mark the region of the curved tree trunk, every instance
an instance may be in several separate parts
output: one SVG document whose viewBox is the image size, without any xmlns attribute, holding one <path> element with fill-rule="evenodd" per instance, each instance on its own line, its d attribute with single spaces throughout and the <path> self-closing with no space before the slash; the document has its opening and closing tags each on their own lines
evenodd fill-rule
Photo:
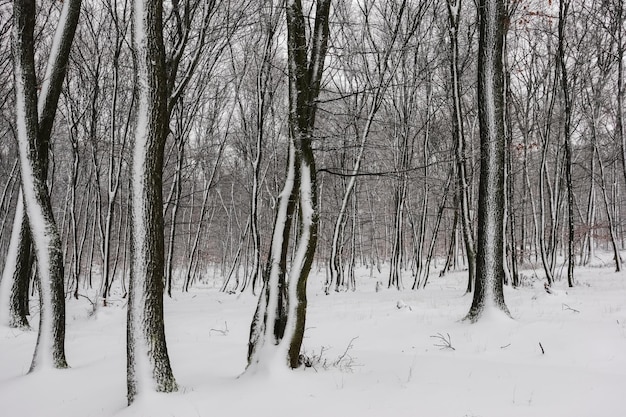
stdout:
<svg viewBox="0 0 626 417">
<path fill-rule="evenodd" d="M 64 3 L 53 40 L 38 101 L 34 54 L 35 2 L 30 0 L 14 1 L 14 30 L 13 47 L 18 141 L 25 212 L 28 219 L 37 265 L 40 305 L 40 322 L 37 343 L 30 371 L 42 367 L 67 368 L 64 349 L 65 329 L 64 272 L 61 239 L 54 219 L 47 182 L 49 141 L 70 51 L 80 12 L 80 0 L 69 0 Z"/>
<path fill-rule="evenodd" d="M 319 94 L 329 33 L 328 21 L 331 0 L 318 0 L 316 9 L 314 28 L 312 33 L 310 59 L 307 55 L 306 24 L 300 0 L 289 0 L 286 4 L 287 36 L 289 79 L 289 159 L 285 186 L 281 194 L 275 221 L 268 268 L 251 327 L 248 357 L 248 369 L 272 366 L 276 361 L 294 369 L 300 365 L 300 350 L 304 334 L 307 302 L 306 286 L 317 243 L 318 215 L 316 173 L 312 142 L 315 123 L 316 101 Z M 297 201 L 299 210 L 299 221 L 293 259 L 287 280 L 285 278 L 286 260 L 289 247 L 289 230 Z"/>
</svg>

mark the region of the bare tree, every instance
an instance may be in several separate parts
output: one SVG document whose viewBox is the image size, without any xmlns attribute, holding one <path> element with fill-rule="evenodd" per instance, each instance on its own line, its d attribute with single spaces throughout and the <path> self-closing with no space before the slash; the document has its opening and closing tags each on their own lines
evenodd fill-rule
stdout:
<svg viewBox="0 0 626 417">
<path fill-rule="evenodd" d="M 503 246 L 504 238 L 504 178 L 505 156 L 503 48 L 505 17 L 504 0 L 480 0 L 479 5 L 479 34 L 478 87 L 479 117 L 481 145 L 481 161 L 478 210 L 480 214 L 478 220 L 476 279 L 472 305 L 466 319 L 476 323 L 487 309 L 498 309 L 509 315 L 503 296 L 504 266 Z"/>
<path fill-rule="evenodd" d="M 133 42 L 136 73 L 136 84 L 138 101 L 131 171 L 131 252 L 127 336 L 127 390 L 128 404 L 132 403 L 137 395 L 145 391 L 172 392 L 178 388 L 171 369 L 165 337 L 163 314 L 164 235 L 162 185 L 162 171 L 165 141 L 168 130 L 168 94 L 162 20 L 163 6 L 161 2 L 133 0 Z"/>
<path fill-rule="evenodd" d="M 567 67 L 565 49 L 565 33 L 566 21 L 570 4 L 569 0 L 559 0 L 558 50 L 558 60 L 560 68 L 560 78 L 563 97 L 564 115 L 565 165 L 565 171 L 567 191 L 567 220 L 568 230 L 567 253 L 567 263 L 568 267 L 567 272 L 568 286 L 573 288 L 574 282 L 574 267 L 575 263 L 573 246 L 575 237 L 574 222 L 574 195 L 572 179 L 572 129 L 571 125 L 572 121 L 572 102 L 570 94 L 570 82 Z"/>
<path fill-rule="evenodd" d="M 48 145 L 68 58 L 80 11 L 80 0 L 70 0 L 63 5 L 47 65 L 46 72 L 38 103 L 35 69 L 34 46 L 35 2 L 28 0 L 14 2 L 14 64 L 17 129 L 24 205 L 36 257 L 39 282 L 40 320 L 37 345 L 31 366 L 31 370 L 41 367 L 67 368 L 64 345 L 65 331 L 64 272 L 60 237 L 52 210 L 47 181 L 47 161 Z"/>
<path fill-rule="evenodd" d="M 457 199 L 459 203 L 461 226 L 467 260 L 468 272 L 468 283 L 467 292 L 471 292 L 475 277 L 475 266 L 476 260 L 474 238 L 471 222 L 470 209 L 470 198 L 468 178 L 467 147 L 464 131 L 463 115 L 461 95 L 458 42 L 459 30 L 459 25 L 461 14 L 462 0 L 447 0 L 449 24 L 450 44 L 450 74 L 452 81 L 453 123 L 454 146 L 456 165 L 458 195 Z"/>
<path fill-rule="evenodd" d="M 307 44 L 307 27 L 300 0 L 289 0 L 286 4 L 287 37 L 289 80 L 289 155 L 285 185 L 279 199 L 266 274 L 251 327 L 248 358 L 249 369 L 267 365 L 276 360 L 285 360 L 285 365 L 295 368 L 299 366 L 299 357 L 305 326 L 307 300 L 306 295 L 306 285 L 316 248 L 318 223 L 316 170 L 312 144 L 317 106 L 316 101 L 319 94 L 329 35 L 329 17 L 331 0 L 317 0 L 314 27 Z M 288 280 L 285 276 L 289 243 L 289 234 L 296 204 L 299 209 L 298 236 Z M 307 47 L 310 43 L 310 53 Z"/>
</svg>

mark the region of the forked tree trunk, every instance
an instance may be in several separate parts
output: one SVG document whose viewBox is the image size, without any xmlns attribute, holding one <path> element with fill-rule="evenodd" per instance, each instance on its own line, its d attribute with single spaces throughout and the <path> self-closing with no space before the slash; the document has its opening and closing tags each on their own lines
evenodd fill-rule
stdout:
<svg viewBox="0 0 626 417">
<path fill-rule="evenodd" d="M 40 92 L 38 98 L 36 90 L 33 96 L 23 96 L 24 101 L 35 100 L 35 119 L 37 138 L 27 138 L 37 142 L 37 155 L 46 182 L 48 169 L 48 146 L 62 85 L 65 77 L 67 63 L 80 11 L 81 0 L 68 0 L 62 10 L 47 63 L 44 81 L 40 86 Z M 0 322 L 5 321 L 11 326 L 22 327 L 28 326 L 27 316 L 28 312 L 28 289 L 31 272 L 31 264 L 30 260 L 31 246 L 30 232 L 23 199 L 17 199 L 12 235 L 3 271 L 2 287 L 0 287 Z M 35 17 L 36 10 L 30 10 L 31 4 L 28 0 L 15 2 L 20 15 L 14 14 L 14 28 L 21 27 L 14 30 L 14 64 L 16 72 L 16 84 L 19 76 L 24 83 L 36 82 L 36 76 L 22 71 L 30 71 L 29 65 L 34 66 L 34 48 L 32 34 L 21 33 L 32 29 L 28 26 Z M 26 85 L 20 94 L 30 94 L 30 86 Z M 11 299 L 8 305 L 3 301 Z M 24 187 L 20 187 L 20 195 Z M 18 66 L 23 67 L 17 72 Z M 33 54 L 32 59 L 28 54 Z M 10 290 L 10 295 L 5 293 Z"/>
<path fill-rule="evenodd" d="M 30 0 L 14 1 L 13 18 L 13 49 L 18 142 L 25 214 L 28 219 L 31 237 L 37 261 L 37 276 L 39 281 L 40 321 L 37 343 L 30 371 L 44 367 L 67 368 L 64 349 L 65 329 L 64 272 L 61 239 L 54 219 L 47 182 L 49 141 L 63 81 L 80 10 L 80 0 L 69 0 L 63 5 L 54 37 L 43 83 L 40 87 L 41 92 L 38 101 L 34 53 L 34 32 L 36 9 L 35 2 Z"/>
<path fill-rule="evenodd" d="M 310 59 L 307 55 L 306 24 L 300 0 L 289 0 L 286 4 L 287 36 L 289 79 L 289 135 L 290 139 L 287 175 L 285 186 L 280 196 L 271 245 L 267 271 L 257 307 L 251 326 L 247 368 L 253 371 L 260 367 L 270 367 L 277 362 L 295 369 L 300 364 L 300 350 L 304 334 L 307 302 L 306 285 L 316 248 L 318 222 L 316 173 L 312 142 L 315 123 L 316 101 L 319 94 L 329 32 L 328 20 L 331 0 L 319 0 L 316 7 L 314 28 L 312 33 Z M 299 208 L 298 229 L 290 270 L 286 278 L 286 260 L 289 249 L 289 231 L 296 202 Z"/>
</svg>

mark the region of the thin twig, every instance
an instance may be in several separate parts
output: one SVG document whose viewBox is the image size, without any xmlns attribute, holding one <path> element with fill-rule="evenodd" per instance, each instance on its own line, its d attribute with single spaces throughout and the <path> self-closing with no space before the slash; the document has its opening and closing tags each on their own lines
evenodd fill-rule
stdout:
<svg viewBox="0 0 626 417">
<path fill-rule="evenodd" d="M 352 338 L 349 343 L 344 352 L 338 358 L 335 362 L 337 364 L 339 364 L 346 356 L 349 350 L 353 347 L 353 342 L 360 336 L 355 336 L 357 337 Z"/>
<path fill-rule="evenodd" d="M 580 311 L 570 307 L 570 306 L 564 303 L 562 305 L 562 309 L 565 310 L 570 310 L 576 313 L 580 313 Z"/>
<path fill-rule="evenodd" d="M 449 334 L 450 333 L 446 333 L 447 337 L 441 334 L 442 333 L 437 333 L 437 335 L 432 335 L 429 337 L 441 340 L 442 343 L 438 344 L 434 344 L 434 346 L 440 347 L 440 349 L 448 349 L 455 350 L 455 349 L 451 344 L 451 338 Z"/>
<path fill-rule="evenodd" d="M 214 331 L 222 334 L 223 335 L 227 335 L 229 332 L 226 320 L 225 322 L 225 326 L 223 330 L 221 329 L 213 329 L 215 328 L 210 329 L 209 334 Z"/>
</svg>

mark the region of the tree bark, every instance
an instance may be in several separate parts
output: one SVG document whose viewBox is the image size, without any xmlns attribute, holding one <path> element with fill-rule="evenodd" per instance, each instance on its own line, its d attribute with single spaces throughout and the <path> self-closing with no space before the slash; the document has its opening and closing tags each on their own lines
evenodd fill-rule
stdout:
<svg viewBox="0 0 626 417">
<path fill-rule="evenodd" d="M 463 116 L 461 102 L 460 74 L 458 66 L 458 33 L 461 9 L 461 0 L 447 0 L 448 9 L 451 57 L 450 58 L 450 70 L 452 82 L 453 114 L 453 125 L 454 145 L 457 173 L 458 200 L 460 208 L 461 227 L 468 265 L 468 283 L 467 292 L 471 292 L 472 284 L 475 280 L 476 259 L 474 238 L 471 223 L 469 186 L 468 181 L 467 154 L 463 123 Z"/>
<path fill-rule="evenodd" d="M 565 52 L 565 28 L 568 10 L 570 4 L 568 0 L 560 0 L 559 4 L 558 45 L 558 50 L 561 80 L 561 85 L 563 96 L 565 117 L 564 126 L 565 156 L 565 168 L 567 192 L 567 215 L 568 230 L 567 253 L 567 262 L 568 268 L 567 272 L 568 286 L 573 288 L 574 284 L 574 272 L 575 258 L 573 246 L 575 233 L 574 226 L 574 201 L 572 177 L 572 147 L 571 130 L 572 106 Z"/>
<path fill-rule="evenodd" d="M 314 27 L 312 32 L 310 57 L 307 56 L 306 24 L 300 0 L 289 0 L 286 4 L 287 38 L 289 78 L 289 159 L 285 186 L 280 197 L 271 245 L 268 269 L 251 327 L 248 358 L 248 369 L 271 365 L 277 359 L 293 369 L 300 365 L 300 350 L 304 334 L 307 302 L 306 285 L 317 243 L 318 215 L 316 173 L 312 144 L 317 104 L 329 36 L 328 22 L 331 0 L 319 0 L 316 6 Z M 286 271 L 286 260 L 289 247 L 289 231 L 296 202 L 299 209 L 298 227 L 294 252 L 288 279 L 284 279 Z M 280 331 L 284 322 L 284 332 Z"/>
<path fill-rule="evenodd" d="M 131 176 L 131 250 L 127 338 L 127 398 L 130 405 L 137 395 L 147 391 L 166 392 L 177 391 L 177 386 L 171 368 L 167 349 L 163 316 L 164 232 L 162 187 L 162 171 L 165 141 L 168 130 L 166 72 L 162 25 L 162 3 L 142 0 L 133 0 L 133 41 L 138 103 L 136 111 L 135 141 L 133 146 Z"/>
<path fill-rule="evenodd" d="M 31 365 L 31 371 L 41 367 L 67 368 L 64 347 L 65 330 L 64 271 L 61 238 L 54 219 L 47 182 L 49 141 L 70 51 L 80 12 L 80 0 L 69 0 L 64 3 L 53 40 L 38 101 L 34 53 L 35 1 L 23 0 L 14 2 L 14 28 L 13 47 L 17 125 L 24 206 L 37 261 L 40 305 L 40 321 L 37 344 Z"/>
<path fill-rule="evenodd" d="M 22 190 L 20 186 L 16 204 L 13 227 L 9 247 L 4 266 L 2 280 L 0 284 L 0 323 L 10 327 L 26 329 L 30 328 L 27 316 L 29 315 L 28 291 L 31 272 L 30 254 L 31 244 L 30 232 L 24 210 Z"/>
<path fill-rule="evenodd" d="M 476 279 L 473 301 L 466 319 L 476 323 L 487 309 L 496 309 L 510 315 L 504 300 L 503 290 L 504 270 L 503 245 L 504 223 L 504 178 L 505 154 L 503 46 L 506 20 L 504 0 L 479 0 L 479 34 L 478 85 L 479 119 L 481 146 L 481 158 L 478 211 L 479 211 L 478 226 Z"/>
</svg>

